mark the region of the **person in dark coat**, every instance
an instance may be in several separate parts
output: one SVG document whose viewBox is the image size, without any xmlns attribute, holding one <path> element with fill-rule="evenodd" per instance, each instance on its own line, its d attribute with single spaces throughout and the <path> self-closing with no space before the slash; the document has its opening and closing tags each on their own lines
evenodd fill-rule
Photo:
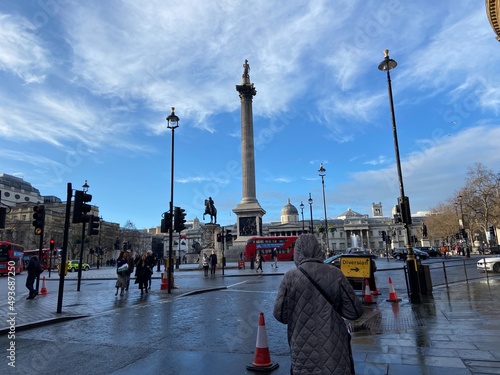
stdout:
<svg viewBox="0 0 500 375">
<path fill-rule="evenodd" d="M 296 242 L 294 256 L 294 261 L 298 268 L 286 272 L 281 282 L 274 306 L 273 315 L 280 322 L 287 325 L 287 332 L 291 355 L 292 374 L 354 374 L 354 369 L 350 341 L 350 334 L 344 319 L 355 320 L 362 316 L 363 308 L 361 299 L 357 297 L 352 287 L 347 279 L 337 267 L 322 262 L 323 256 L 319 243 L 313 234 L 304 234 L 299 236 Z M 305 275 L 303 271 L 315 282 L 317 286 Z M 318 287 L 323 290 L 324 295 L 319 291 Z"/>
<path fill-rule="evenodd" d="M 148 283 L 151 276 L 151 271 L 146 258 L 148 258 L 144 254 L 137 263 L 135 268 L 136 272 L 135 275 L 136 279 L 135 282 L 138 286 L 141 291 L 141 295 L 144 295 L 144 288 L 147 295 L 148 291 Z"/>
<path fill-rule="evenodd" d="M 152 250 L 148 250 L 147 253 L 146 258 L 146 262 L 148 267 L 150 271 L 150 274 L 148 280 L 148 289 L 151 290 L 152 279 L 152 275 L 154 271 L 154 267 L 156 262 L 156 260 L 153 254 Z"/>
<path fill-rule="evenodd" d="M 209 256 L 209 260 L 211 275 L 211 277 L 215 277 L 217 265 L 217 256 L 214 250 L 212 250 L 212 254 Z"/>
<path fill-rule="evenodd" d="M 34 299 L 38 293 L 35 289 L 34 287 L 34 283 L 37 277 L 39 276 L 40 272 L 40 266 L 41 266 L 37 256 L 33 255 L 30 259 L 28 265 L 26 269 L 28 273 L 25 284 L 27 289 L 29 290 L 29 295 L 26 299 Z"/>
<path fill-rule="evenodd" d="M 116 289 L 115 296 L 117 295 L 119 290 L 121 289 L 120 297 L 124 295 L 124 290 L 127 286 L 127 279 L 130 275 L 126 253 L 122 250 L 116 262 L 117 280 L 115 285 Z"/>
</svg>

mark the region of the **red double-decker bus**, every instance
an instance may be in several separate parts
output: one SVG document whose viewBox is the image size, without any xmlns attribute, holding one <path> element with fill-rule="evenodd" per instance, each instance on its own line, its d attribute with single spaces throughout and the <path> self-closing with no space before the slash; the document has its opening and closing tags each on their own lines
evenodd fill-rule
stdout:
<svg viewBox="0 0 500 375">
<path fill-rule="evenodd" d="M 0 275 L 9 274 L 14 269 L 16 274 L 20 274 L 24 269 L 23 260 L 23 256 L 24 250 L 23 246 L 14 244 L 10 242 L 0 241 Z"/>
<path fill-rule="evenodd" d="M 246 260 L 249 261 L 256 258 L 256 253 L 259 251 L 266 261 L 271 261 L 271 253 L 274 248 L 276 249 L 278 261 L 288 261 L 293 260 L 295 243 L 298 237 L 296 236 L 263 236 L 261 237 L 253 237 L 247 240 L 247 242 L 244 255 Z"/>
</svg>

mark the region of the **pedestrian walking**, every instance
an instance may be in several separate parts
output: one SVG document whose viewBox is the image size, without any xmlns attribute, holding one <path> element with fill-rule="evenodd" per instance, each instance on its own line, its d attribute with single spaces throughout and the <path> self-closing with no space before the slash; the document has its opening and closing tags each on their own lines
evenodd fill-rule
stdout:
<svg viewBox="0 0 500 375">
<path fill-rule="evenodd" d="M 151 270 L 148 265 L 147 256 L 144 254 L 137 263 L 135 269 L 136 267 L 135 280 L 135 284 L 138 284 L 138 287 L 141 291 L 141 295 L 144 295 L 144 289 L 147 295 L 148 291 L 149 285 L 149 280 L 151 276 Z"/>
<path fill-rule="evenodd" d="M 153 254 L 152 250 L 148 250 L 147 253 L 146 258 L 146 262 L 149 269 L 148 287 L 149 290 L 151 290 L 152 279 L 152 275 L 154 272 L 154 266 L 156 262 L 156 260 Z"/>
<path fill-rule="evenodd" d="M 214 250 L 212 250 L 212 252 L 210 256 L 209 255 L 209 260 L 211 275 L 211 277 L 215 277 L 217 265 L 217 256 Z"/>
<path fill-rule="evenodd" d="M 126 284 L 125 291 L 128 291 L 130 283 L 131 275 L 133 274 L 135 265 L 135 260 L 131 252 L 129 251 L 127 251 L 124 255 L 127 260 L 128 266 L 128 274 L 126 277 Z"/>
<path fill-rule="evenodd" d="M 350 334 L 344 319 L 355 320 L 362 316 L 363 310 L 362 302 L 357 296 L 349 282 L 340 270 L 322 262 L 323 258 L 321 248 L 317 240 L 313 234 L 303 234 L 298 237 L 295 246 L 294 259 L 297 269 L 289 270 L 284 276 L 280 284 L 274 306 L 273 315 L 280 322 L 287 325 L 287 332 L 291 355 L 291 374 L 354 374 L 354 365 L 350 342 Z"/>
<path fill-rule="evenodd" d="M 256 272 L 258 273 L 259 268 L 260 269 L 262 274 L 263 270 L 263 264 L 265 261 L 263 255 L 259 252 L 256 257 Z"/>
<path fill-rule="evenodd" d="M 271 264 L 273 268 L 278 268 L 277 261 L 277 250 L 278 249 L 274 248 L 273 249 L 271 252 L 272 261 L 273 263 Z"/>
<path fill-rule="evenodd" d="M 119 289 L 121 289 L 120 296 L 124 296 L 124 290 L 127 286 L 127 278 L 129 275 L 128 263 L 127 258 L 124 251 L 121 251 L 119 256 L 116 262 L 117 272 L 117 276 L 115 297 L 118 293 Z"/>
<path fill-rule="evenodd" d="M 26 299 L 34 299 L 38 293 L 34 287 L 34 283 L 36 279 L 41 273 L 41 267 L 44 267 L 40 263 L 38 259 L 37 255 L 32 255 L 30 259 L 26 269 L 28 273 L 25 284 L 26 287 L 29 291 L 29 295 Z"/>
<path fill-rule="evenodd" d="M 206 277 L 208 276 L 209 266 L 209 260 L 206 254 L 203 254 L 203 257 L 202 264 L 204 272 L 204 276 Z"/>
</svg>

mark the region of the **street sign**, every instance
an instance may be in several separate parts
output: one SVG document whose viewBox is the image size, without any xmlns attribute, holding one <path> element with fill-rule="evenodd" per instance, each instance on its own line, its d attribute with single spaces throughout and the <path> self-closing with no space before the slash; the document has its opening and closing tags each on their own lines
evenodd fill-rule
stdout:
<svg viewBox="0 0 500 375">
<path fill-rule="evenodd" d="M 358 256 L 354 257 L 346 257 L 342 256 L 340 260 L 340 268 L 342 272 L 346 277 L 355 278 L 370 278 L 371 262 L 371 257 L 362 257 Z"/>
</svg>

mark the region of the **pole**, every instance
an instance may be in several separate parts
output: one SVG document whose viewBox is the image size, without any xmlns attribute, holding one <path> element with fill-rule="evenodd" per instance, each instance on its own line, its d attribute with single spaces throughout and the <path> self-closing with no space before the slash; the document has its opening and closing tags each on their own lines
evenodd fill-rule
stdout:
<svg viewBox="0 0 500 375">
<path fill-rule="evenodd" d="M 39 248 L 38 258 L 41 266 L 42 265 L 43 267 L 43 243 L 44 231 L 44 227 L 42 227 L 42 230 L 40 235 Z M 39 290 L 39 286 L 40 274 L 38 274 L 36 280 L 36 288 L 37 294 Z"/>
<path fill-rule="evenodd" d="M 79 258 L 79 267 L 78 274 L 77 291 L 80 291 L 81 284 L 82 268 L 83 258 L 84 246 L 85 232 L 85 228 L 86 224 L 84 221 L 82 224 L 82 233 L 81 248 Z"/>
<path fill-rule="evenodd" d="M 388 49 L 385 52 L 385 59 L 379 66 L 379 70 L 386 70 L 388 87 L 392 125 L 395 152 L 399 185 L 401 208 L 405 210 L 401 213 L 402 219 L 406 233 L 405 240 L 405 245 L 407 249 L 407 258 L 406 260 L 409 277 L 410 295 L 410 301 L 413 303 L 421 303 L 421 296 L 419 276 L 418 274 L 419 268 L 418 262 L 415 258 L 411 241 L 411 228 L 410 230 L 411 218 L 409 203 L 404 193 L 404 189 L 399 150 L 395 115 L 391 81 L 390 74 L 390 70 L 398 64 L 393 60 L 389 59 Z"/>
<path fill-rule="evenodd" d="M 324 203 L 325 229 L 326 253 L 328 257 L 330 253 L 329 249 L 328 232 L 327 210 L 326 209 L 325 189 L 324 184 L 324 177 L 325 176 L 321 175 L 322 183 L 323 203 Z"/>
<path fill-rule="evenodd" d="M 222 275 L 224 275 L 225 257 L 225 240 L 226 236 L 225 229 L 223 226 L 222 231 L 222 236 L 221 240 L 222 244 Z"/>
<path fill-rule="evenodd" d="M 310 206 L 310 233 L 313 233 L 313 222 L 312 205 L 313 201 L 311 195 L 311 193 L 309 193 L 309 197 L 308 202 Z"/>
<path fill-rule="evenodd" d="M 66 213 L 65 218 L 65 222 L 63 242 L 61 257 L 61 262 L 59 267 L 60 273 L 59 285 L 58 294 L 57 309 L 57 313 L 62 313 L 62 306 L 64 286 L 64 282 L 66 270 L 67 246 L 68 242 L 70 221 L 71 209 L 72 187 L 71 183 L 68 183 L 67 188 Z"/>
<path fill-rule="evenodd" d="M 169 229 L 169 242 L 168 265 L 168 274 L 167 272 L 168 280 L 168 293 L 171 294 L 173 269 L 172 258 L 173 236 L 173 228 L 174 222 L 173 213 L 174 209 L 173 208 L 174 186 L 174 134 L 175 128 L 172 128 L 171 139 L 171 185 L 170 187 L 171 191 L 170 202 L 169 206 L 171 219 L 170 220 L 171 225 Z"/>
</svg>

